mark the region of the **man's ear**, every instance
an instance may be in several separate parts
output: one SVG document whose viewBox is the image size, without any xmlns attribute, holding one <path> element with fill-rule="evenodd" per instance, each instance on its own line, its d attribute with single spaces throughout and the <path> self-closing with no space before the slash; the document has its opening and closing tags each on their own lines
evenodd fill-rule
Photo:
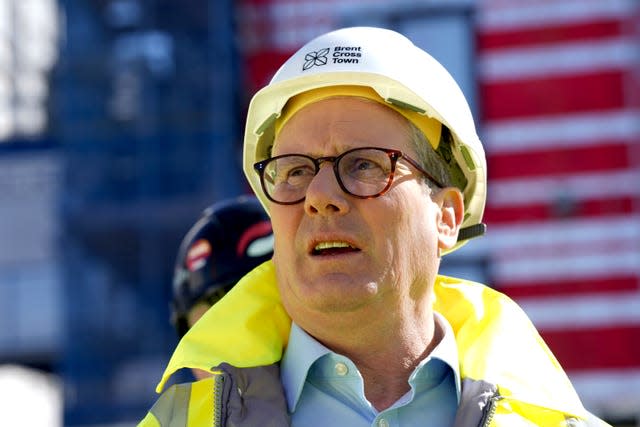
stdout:
<svg viewBox="0 0 640 427">
<path fill-rule="evenodd" d="M 440 208 L 437 227 L 438 233 L 438 245 L 440 250 L 444 250 L 449 249 L 456 244 L 458 237 L 458 233 L 464 217 L 464 201 L 462 193 L 458 188 L 452 187 L 446 187 L 438 192 L 434 198 Z"/>
</svg>

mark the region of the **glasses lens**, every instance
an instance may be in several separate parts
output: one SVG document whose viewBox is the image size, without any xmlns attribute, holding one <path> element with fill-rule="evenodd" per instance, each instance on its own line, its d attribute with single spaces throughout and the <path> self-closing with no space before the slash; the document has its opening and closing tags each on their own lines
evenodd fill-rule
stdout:
<svg viewBox="0 0 640 427">
<path fill-rule="evenodd" d="M 265 165 L 263 178 L 264 184 L 264 188 L 270 198 L 277 202 L 288 203 L 299 201 L 305 197 L 306 189 L 316 173 L 316 168 L 314 163 L 311 159 L 301 155 L 284 155 L 286 156 L 276 157 L 272 159 Z"/>
<path fill-rule="evenodd" d="M 388 153 L 383 150 L 365 148 L 347 152 L 340 158 L 337 165 L 341 181 L 348 192 L 356 196 L 367 197 L 375 196 L 384 191 L 389 184 L 393 173 L 393 165 Z"/>
</svg>

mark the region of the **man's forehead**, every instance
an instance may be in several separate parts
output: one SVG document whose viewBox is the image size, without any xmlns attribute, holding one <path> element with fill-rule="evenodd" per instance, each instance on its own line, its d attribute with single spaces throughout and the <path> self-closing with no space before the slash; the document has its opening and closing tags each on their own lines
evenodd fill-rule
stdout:
<svg viewBox="0 0 640 427">
<path fill-rule="evenodd" d="M 351 85 L 338 85 L 321 87 L 296 94 L 287 101 L 274 123 L 274 135 L 277 136 L 288 121 L 300 111 L 306 107 L 324 100 L 332 99 L 353 105 L 359 100 L 378 106 L 370 108 L 380 108 L 384 111 L 392 111 L 401 116 L 420 130 L 434 149 L 438 148 L 443 124 L 436 120 L 416 111 L 407 104 L 398 105 L 392 99 L 384 100 L 372 87 Z"/>
<path fill-rule="evenodd" d="M 355 148 L 367 146 L 413 151 L 411 140 L 411 126 L 409 120 L 390 108 L 371 100 L 358 97 L 341 96 L 324 99 L 305 106 L 294 114 L 280 130 L 271 147 L 271 156 L 286 154 L 293 149 L 300 154 L 300 147 L 304 148 L 304 153 L 312 156 L 333 155 Z M 394 121 L 400 126 L 393 126 Z"/>
</svg>

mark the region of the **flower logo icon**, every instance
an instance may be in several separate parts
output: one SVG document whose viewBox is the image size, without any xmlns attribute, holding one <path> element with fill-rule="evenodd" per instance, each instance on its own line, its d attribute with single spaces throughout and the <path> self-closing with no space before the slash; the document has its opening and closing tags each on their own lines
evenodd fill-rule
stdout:
<svg viewBox="0 0 640 427">
<path fill-rule="evenodd" d="M 330 48 L 325 48 L 318 51 L 314 51 L 310 52 L 305 55 L 305 61 L 303 65 L 303 71 L 311 68 L 315 66 L 327 65 L 327 56 L 329 52 Z"/>
</svg>

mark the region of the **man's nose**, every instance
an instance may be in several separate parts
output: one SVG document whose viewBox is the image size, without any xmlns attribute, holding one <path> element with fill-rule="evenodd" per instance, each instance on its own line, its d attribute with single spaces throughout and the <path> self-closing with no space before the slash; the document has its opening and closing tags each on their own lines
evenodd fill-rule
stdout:
<svg viewBox="0 0 640 427">
<path fill-rule="evenodd" d="M 325 215 L 331 213 L 346 213 L 349 207 L 348 203 L 347 196 L 342 190 L 335 175 L 332 163 L 326 161 L 321 163 L 318 173 L 314 177 L 308 186 L 304 204 L 306 213 L 313 215 L 318 214 Z"/>
</svg>

